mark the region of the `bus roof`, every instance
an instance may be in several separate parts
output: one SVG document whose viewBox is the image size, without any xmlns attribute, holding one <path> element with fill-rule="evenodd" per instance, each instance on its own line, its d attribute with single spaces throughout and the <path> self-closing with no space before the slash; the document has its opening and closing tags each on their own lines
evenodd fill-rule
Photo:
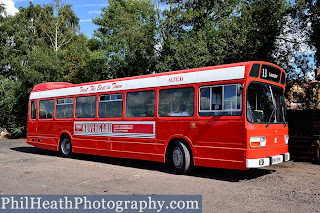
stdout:
<svg viewBox="0 0 320 213">
<path fill-rule="evenodd" d="M 59 88 L 66 87 L 74 85 L 75 84 L 64 82 L 48 82 L 44 83 L 41 83 L 34 86 L 33 91 L 39 91 L 51 89 L 55 89 Z"/>
<path fill-rule="evenodd" d="M 258 61 L 248 61 L 250 62 L 245 62 L 223 65 L 214 66 L 190 69 L 175 71 L 152 74 L 131 77 L 114 79 L 80 84 L 74 84 L 63 82 L 54 82 L 42 83 L 35 86 L 31 92 L 30 99 L 44 98 L 64 96 L 102 92 L 118 91 L 123 90 L 165 86 L 174 85 L 181 85 L 186 84 L 206 82 L 227 80 L 240 79 L 246 78 L 245 77 L 246 66 L 251 65 L 254 63 L 262 63 L 277 66 L 266 62 Z"/>
</svg>

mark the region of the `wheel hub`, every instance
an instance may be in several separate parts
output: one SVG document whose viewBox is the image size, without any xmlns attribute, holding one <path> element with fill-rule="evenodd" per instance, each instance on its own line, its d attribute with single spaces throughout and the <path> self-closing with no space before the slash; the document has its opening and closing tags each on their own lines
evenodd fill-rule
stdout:
<svg viewBox="0 0 320 213">
<path fill-rule="evenodd" d="M 173 151 L 173 162 L 175 167 L 177 168 L 181 168 L 181 167 L 183 163 L 183 156 L 182 151 L 178 148 L 176 147 Z"/>
<path fill-rule="evenodd" d="M 70 151 L 70 142 L 68 141 L 63 141 L 62 146 L 62 150 L 64 154 L 68 154 Z"/>
</svg>

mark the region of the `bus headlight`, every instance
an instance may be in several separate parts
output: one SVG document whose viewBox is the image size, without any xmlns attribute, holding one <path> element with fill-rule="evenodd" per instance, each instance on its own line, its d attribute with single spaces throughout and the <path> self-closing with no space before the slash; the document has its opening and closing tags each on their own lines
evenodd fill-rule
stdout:
<svg viewBox="0 0 320 213">
<path fill-rule="evenodd" d="M 289 140 L 289 135 L 285 135 L 285 144 L 288 144 Z"/>
<path fill-rule="evenodd" d="M 253 147 L 261 147 L 266 145 L 266 137 L 264 136 L 260 136 L 262 137 L 250 137 L 250 146 Z"/>
</svg>

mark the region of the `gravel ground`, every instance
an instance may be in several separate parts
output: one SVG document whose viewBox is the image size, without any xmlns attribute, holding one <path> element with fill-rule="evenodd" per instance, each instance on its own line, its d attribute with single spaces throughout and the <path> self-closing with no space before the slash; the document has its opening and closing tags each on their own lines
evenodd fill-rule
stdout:
<svg viewBox="0 0 320 213">
<path fill-rule="evenodd" d="M 203 201 L 203 212 L 320 212 L 320 165 L 316 165 L 309 162 L 297 162 L 291 161 L 265 168 L 243 171 L 197 167 L 190 175 L 184 176 L 176 175 L 164 164 L 154 162 L 76 154 L 70 159 L 61 158 L 54 152 L 33 147 L 27 144 L 22 138 L 18 140 L 0 140 L 0 195 L 17 194 L 74 194 L 78 195 L 91 194 L 124 194 L 128 195 L 139 194 L 201 194 Z"/>
</svg>

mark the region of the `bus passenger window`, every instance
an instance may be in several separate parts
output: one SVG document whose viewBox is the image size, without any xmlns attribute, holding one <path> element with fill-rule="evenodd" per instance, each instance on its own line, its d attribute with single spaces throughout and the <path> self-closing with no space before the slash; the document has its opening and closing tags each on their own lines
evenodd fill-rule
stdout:
<svg viewBox="0 0 320 213">
<path fill-rule="evenodd" d="M 213 87 L 212 90 L 212 110 L 221 110 L 222 108 L 222 87 Z"/>
<path fill-rule="evenodd" d="M 56 118 L 72 118 L 73 116 L 73 98 L 65 98 L 63 99 L 57 99 L 56 106 Z"/>
<path fill-rule="evenodd" d="M 174 116 L 193 116 L 194 112 L 194 88 L 193 88 L 187 87 L 189 88 L 184 88 L 166 89 L 160 90 L 159 95 L 159 116 L 161 117 Z"/>
<path fill-rule="evenodd" d="M 201 88 L 200 91 L 200 111 L 205 110 L 210 110 L 210 89 L 211 91 L 210 87 L 205 87 L 207 88 Z"/>
<path fill-rule="evenodd" d="M 142 91 L 140 92 L 133 92 L 127 93 L 126 104 L 126 116 L 129 117 L 154 117 L 155 111 L 155 91 Z"/>
<path fill-rule="evenodd" d="M 233 85 L 212 86 L 208 86 L 200 88 L 200 105 L 199 116 L 213 116 L 236 115 L 241 115 L 241 102 L 242 90 L 240 84 L 231 84 Z"/>
<path fill-rule="evenodd" d="M 36 101 L 32 101 L 31 104 L 31 119 L 36 119 L 36 114 L 37 102 Z"/>
<path fill-rule="evenodd" d="M 123 95 L 121 94 L 109 94 L 107 95 L 101 95 L 99 98 L 99 110 L 98 114 L 100 118 L 115 117 L 122 117 L 123 105 Z"/>
<path fill-rule="evenodd" d="M 86 96 L 84 97 L 77 97 L 76 100 L 76 110 L 75 117 L 78 118 L 93 118 L 95 117 L 96 109 L 96 97 L 94 96 Z"/>
<path fill-rule="evenodd" d="M 39 108 L 39 119 L 48 119 L 53 118 L 54 106 L 54 100 L 42 100 L 44 101 L 40 101 Z"/>
</svg>

